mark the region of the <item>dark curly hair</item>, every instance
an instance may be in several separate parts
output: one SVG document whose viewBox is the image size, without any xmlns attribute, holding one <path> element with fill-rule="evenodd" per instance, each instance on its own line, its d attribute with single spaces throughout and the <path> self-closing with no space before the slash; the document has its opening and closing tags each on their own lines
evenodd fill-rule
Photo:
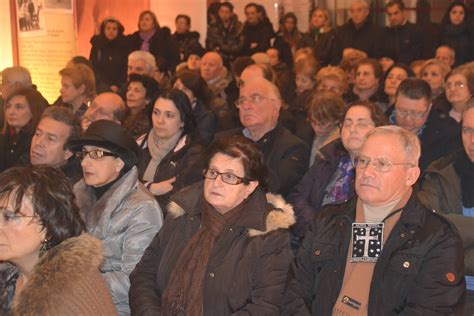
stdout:
<svg viewBox="0 0 474 316">
<path fill-rule="evenodd" d="M 234 135 L 229 137 L 221 137 L 216 139 L 209 147 L 206 159 L 206 168 L 208 168 L 211 160 L 218 153 L 224 154 L 233 158 L 239 158 L 242 162 L 244 169 L 244 177 L 251 181 L 258 181 L 260 188 L 267 189 L 268 173 L 263 159 L 263 155 L 257 144 L 249 139 L 241 135 Z M 244 184 L 248 184 L 250 181 L 243 181 Z"/>
<path fill-rule="evenodd" d="M 79 214 L 79 210 L 74 201 L 75 199 L 72 189 L 72 185 L 61 170 L 45 165 L 40 165 L 36 166 L 24 166 L 11 168 L 0 174 L 0 199 L 5 203 L 11 199 L 13 202 L 13 211 L 18 214 L 21 210 L 24 197 L 30 198 L 32 203 L 34 215 L 38 217 L 40 223 L 46 234 L 46 249 L 49 249 L 59 244 L 66 239 L 80 235 L 85 230 L 85 226 Z"/>
</svg>

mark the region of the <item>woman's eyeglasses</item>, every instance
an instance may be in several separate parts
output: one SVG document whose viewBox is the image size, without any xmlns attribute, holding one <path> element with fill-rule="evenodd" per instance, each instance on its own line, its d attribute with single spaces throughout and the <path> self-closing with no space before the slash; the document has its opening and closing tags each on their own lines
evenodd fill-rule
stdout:
<svg viewBox="0 0 474 316">
<path fill-rule="evenodd" d="M 209 179 L 214 180 L 219 176 L 220 176 L 222 181 L 227 184 L 233 185 L 237 185 L 241 183 L 243 183 L 247 184 L 250 180 L 242 177 L 240 177 L 228 172 L 221 173 L 214 169 L 208 169 L 204 171 L 204 177 Z"/>
<path fill-rule="evenodd" d="M 88 151 L 84 149 L 80 152 L 77 152 L 76 155 L 78 158 L 82 160 L 83 159 L 87 156 L 94 160 L 102 158 L 106 156 L 118 157 L 117 156 L 117 155 L 113 153 L 104 151 L 104 150 L 99 149 L 95 149 Z"/>
<path fill-rule="evenodd" d="M 0 211 L 0 225 L 6 225 L 4 226 L 18 224 L 22 218 L 36 218 L 36 216 L 32 215 L 31 216 L 25 215 L 24 215 L 20 213 L 5 209 L 1 210 Z"/>
</svg>

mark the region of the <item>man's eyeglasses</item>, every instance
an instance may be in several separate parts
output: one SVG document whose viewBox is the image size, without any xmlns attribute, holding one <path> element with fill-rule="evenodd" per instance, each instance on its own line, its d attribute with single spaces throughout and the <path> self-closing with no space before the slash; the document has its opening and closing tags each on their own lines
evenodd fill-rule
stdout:
<svg viewBox="0 0 474 316">
<path fill-rule="evenodd" d="M 371 158 L 364 156 L 360 156 L 354 159 L 354 166 L 358 169 L 366 169 L 368 165 L 372 162 L 372 166 L 373 164 L 375 170 L 379 172 L 385 173 L 390 172 L 392 166 L 397 165 L 407 165 L 414 168 L 414 164 L 406 162 L 400 163 L 394 163 L 386 159 L 379 158 L 372 160 Z"/>
<path fill-rule="evenodd" d="M 233 185 L 237 185 L 241 183 L 243 183 L 248 184 L 250 180 L 242 177 L 240 177 L 228 172 L 221 173 L 214 169 L 208 169 L 204 171 L 204 177 L 209 179 L 214 180 L 219 176 L 220 176 L 222 181 L 227 184 Z"/>
<path fill-rule="evenodd" d="M 36 218 L 36 216 L 32 215 L 33 216 L 24 215 L 20 213 L 12 211 L 5 209 L 1 210 L 0 211 L 0 224 L 5 226 L 18 224 L 22 218 Z"/>
<path fill-rule="evenodd" d="M 419 112 L 402 109 L 395 109 L 395 112 L 399 117 L 404 118 L 410 117 L 414 119 L 419 120 L 423 119 L 426 114 L 427 111 Z"/>
<path fill-rule="evenodd" d="M 463 82 L 457 81 L 453 83 L 451 82 L 447 82 L 446 84 L 446 88 L 449 89 L 453 88 L 460 89 L 464 88 L 466 86 Z"/>
<path fill-rule="evenodd" d="M 267 100 L 275 101 L 275 99 L 274 99 L 257 94 L 254 94 L 248 97 L 241 97 L 235 102 L 235 106 L 238 108 L 242 107 L 246 102 L 250 102 L 251 104 L 255 106 L 260 104 L 264 99 L 269 99 Z"/>
<path fill-rule="evenodd" d="M 102 158 L 106 156 L 118 157 L 117 156 L 117 155 L 113 153 L 104 151 L 104 150 L 99 149 L 95 149 L 88 151 L 84 149 L 80 152 L 76 153 L 76 156 L 80 159 L 82 160 L 83 159 L 87 156 L 94 160 Z"/>
</svg>

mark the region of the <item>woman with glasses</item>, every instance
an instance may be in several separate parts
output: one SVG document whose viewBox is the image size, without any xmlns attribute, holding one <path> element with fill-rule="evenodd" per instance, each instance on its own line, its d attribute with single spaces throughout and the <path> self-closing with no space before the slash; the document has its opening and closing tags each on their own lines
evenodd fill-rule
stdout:
<svg viewBox="0 0 474 316">
<path fill-rule="evenodd" d="M 139 149 L 133 137 L 121 126 L 113 121 L 99 120 L 92 123 L 82 137 L 73 143 L 73 148 L 80 150 L 79 155 L 82 160 L 83 179 L 74 186 L 74 191 L 81 215 L 85 222 L 87 231 L 101 241 L 104 249 L 105 259 L 101 269 L 102 274 L 109 287 L 119 315 L 126 315 L 130 313 L 128 301 L 129 275 L 140 259 L 144 251 L 162 225 L 163 218 L 161 209 L 156 201 L 138 180 L 138 171 L 136 166 Z"/>
<path fill-rule="evenodd" d="M 462 114 L 464 110 L 468 105 L 469 102 L 472 98 L 474 91 L 474 75 L 470 69 L 466 67 L 460 67 L 456 68 L 448 75 L 446 80 L 445 89 L 446 97 L 448 101 L 450 106 L 448 112 L 450 117 L 454 119 L 460 124 Z"/>
<path fill-rule="evenodd" d="M 111 296 L 99 270 L 103 257 L 100 241 L 84 233 L 84 224 L 80 217 L 78 209 L 74 202 L 74 195 L 69 181 L 59 169 L 45 166 L 14 167 L 0 174 L 0 315 L 116 315 Z"/>
<path fill-rule="evenodd" d="M 188 187 L 173 196 L 163 228 L 156 237 L 131 275 L 130 301 L 132 314 L 195 315 L 228 315 L 235 314 L 278 315 L 282 306 L 287 272 L 292 258 L 288 229 L 294 222 L 293 209 L 280 197 L 266 193 L 266 170 L 259 147 L 246 137 L 236 135 L 225 139 L 220 139 L 211 145 L 204 174 L 205 180 Z"/>
<path fill-rule="evenodd" d="M 314 162 L 315 158 L 318 154 L 320 149 L 334 140 L 340 137 L 340 130 L 338 125 L 342 119 L 346 108 L 346 105 L 343 99 L 339 96 L 329 91 L 320 91 L 311 98 L 309 103 L 308 118 L 310 122 L 313 133 L 312 134 L 310 163 L 309 168 Z"/>
<path fill-rule="evenodd" d="M 305 226 L 323 206 L 331 204 L 338 204 L 346 201 L 354 195 L 354 168 L 353 161 L 358 155 L 363 143 L 365 135 L 375 127 L 388 124 L 387 118 L 379 107 L 372 103 L 359 101 L 351 105 L 346 109 L 340 128 L 340 138 L 333 141 L 320 149 L 312 166 L 288 198 L 289 202 L 293 205 L 298 220 L 293 230 L 298 240 L 302 238 Z"/>
<path fill-rule="evenodd" d="M 157 199 L 162 209 L 168 205 L 170 196 L 185 186 L 203 179 L 201 171 L 204 167 L 201 157 L 204 151 L 204 147 L 200 142 L 199 135 L 196 129 L 195 120 L 189 100 L 185 93 L 177 89 L 172 89 L 163 93 L 155 102 L 152 113 L 152 126 L 141 146 L 138 165 L 139 177 L 150 191 Z"/>
</svg>

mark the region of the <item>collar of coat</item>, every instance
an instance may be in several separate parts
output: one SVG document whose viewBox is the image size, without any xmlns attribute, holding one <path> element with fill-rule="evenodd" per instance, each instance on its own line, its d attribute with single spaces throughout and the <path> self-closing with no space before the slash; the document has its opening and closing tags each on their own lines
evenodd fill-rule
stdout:
<svg viewBox="0 0 474 316">
<path fill-rule="evenodd" d="M 426 211 L 430 211 L 418 201 L 415 193 L 412 193 L 408 201 L 404 207 L 399 220 L 402 225 L 406 228 L 410 228 L 423 227 L 425 223 L 426 215 L 427 217 Z M 350 223 L 355 222 L 355 211 L 357 200 L 357 195 L 349 201 L 343 204 L 339 204 L 327 207 L 330 215 L 335 216 L 339 216 L 346 217 Z M 334 211 L 329 210 L 333 209 Z"/>
<path fill-rule="evenodd" d="M 241 216 L 235 225 L 247 228 L 250 237 L 258 236 L 267 234 L 278 229 L 287 229 L 296 222 L 292 206 L 285 201 L 281 196 L 269 193 L 265 194 L 262 190 L 257 189 L 254 193 L 251 194 L 247 200 L 247 205 L 244 211 L 245 216 Z M 204 182 L 201 181 L 186 188 L 174 195 L 171 202 L 168 206 L 168 215 L 174 218 L 178 218 L 185 215 L 192 216 L 201 214 Z"/>
<path fill-rule="evenodd" d="M 62 297 L 61 293 L 65 282 L 68 284 L 74 284 L 83 280 L 86 275 L 90 275 L 92 271 L 98 271 L 103 260 L 102 247 L 100 241 L 85 233 L 77 237 L 73 237 L 65 240 L 45 253 L 39 260 L 25 286 L 21 293 L 15 298 L 13 309 L 20 315 L 31 314 L 32 311 L 39 310 L 45 310 L 44 306 L 50 302 L 52 297 Z M 44 286 L 46 281 L 49 286 Z"/>
</svg>

